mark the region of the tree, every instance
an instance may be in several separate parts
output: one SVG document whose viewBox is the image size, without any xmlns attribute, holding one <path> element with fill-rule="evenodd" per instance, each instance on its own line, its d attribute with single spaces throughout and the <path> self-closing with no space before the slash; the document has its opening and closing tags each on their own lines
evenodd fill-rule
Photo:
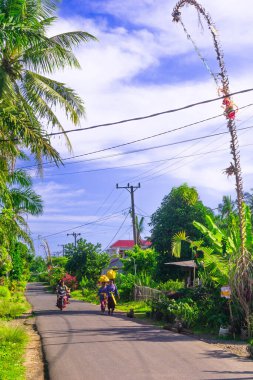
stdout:
<svg viewBox="0 0 253 380">
<path fill-rule="evenodd" d="M 7 267 L 3 274 L 9 272 L 13 266 L 13 275 L 20 278 L 20 274 L 24 268 L 23 262 L 23 258 L 25 250 L 23 242 L 27 243 L 30 248 L 33 249 L 33 244 L 29 234 L 29 230 L 24 215 L 41 215 L 43 208 L 41 197 L 32 190 L 32 181 L 29 175 L 22 171 L 15 171 L 5 176 L 6 181 L 5 186 L 0 189 L 0 205 L 1 209 L 0 220 L 0 262 L 2 262 L 3 268 Z"/>
<path fill-rule="evenodd" d="M 135 274 L 135 269 L 138 277 L 141 273 L 145 275 L 150 275 L 154 277 L 156 272 L 157 266 L 157 254 L 154 249 L 142 249 L 138 246 L 134 246 L 133 250 L 129 250 L 125 252 L 127 257 L 125 259 L 121 259 L 124 265 L 123 267 L 123 271 L 127 273 Z"/>
<path fill-rule="evenodd" d="M 47 270 L 47 266 L 46 261 L 42 258 L 44 257 L 38 256 L 33 256 L 31 261 L 30 264 L 30 272 L 38 274 L 44 272 Z"/>
<path fill-rule="evenodd" d="M 197 222 L 193 222 L 194 226 L 202 233 L 205 238 L 205 242 L 192 240 L 182 231 L 174 236 L 172 240 L 172 252 L 177 257 L 181 257 L 181 241 L 187 241 L 194 252 L 194 257 L 200 268 L 200 275 L 206 284 L 218 287 L 229 284 L 232 288 L 235 275 L 237 271 L 237 263 L 235 259 L 241 244 L 240 237 L 240 233 L 239 220 L 237 220 L 237 225 L 233 228 L 223 230 L 219 228 L 211 217 L 207 215 L 206 225 Z M 251 219 L 251 214 L 249 206 L 243 205 L 245 218 L 244 222 L 246 227 L 245 246 L 248 252 L 251 252 L 251 261 L 253 258 L 253 231 Z M 235 302 L 239 301 L 244 315 L 245 321 L 250 329 L 248 324 L 250 316 L 252 313 L 252 303 L 250 302 L 251 292 L 251 288 L 247 288 L 244 297 L 238 299 L 238 294 L 232 292 L 232 298 Z M 199 257 L 199 252 L 202 255 Z M 244 298 L 247 301 L 244 303 Z"/>
<path fill-rule="evenodd" d="M 176 272 L 174 269 L 170 269 L 165 266 L 164 263 L 172 260 L 171 248 L 172 238 L 176 233 L 182 230 L 186 231 L 187 235 L 194 237 L 198 240 L 201 236 L 201 233 L 194 228 L 192 222 L 195 220 L 205 224 L 205 218 L 206 214 L 212 214 L 211 210 L 205 207 L 199 199 L 199 195 L 194 187 L 190 187 L 185 183 L 178 187 L 174 187 L 168 195 L 164 197 L 160 207 L 158 209 L 151 217 L 151 240 L 155 250 L 159 253 L 158 258 L 158 270 L 157 275 L 158 279 L 165 281 Z M 191 258 L 191 252 L 187 244 L 183 246 L 182 253 L 182 258 Z"/>
<path fill-rule="evenodd" d="M 95 286 L 101 273 L 102 269 L 108 266 L 110 260 L 108 254 L 101 252 L 101 245 L 99 244 L 94 245 L 94 244 L 88 242 L 84 239 L 79 239 L 77 242 L 77 247 L 75 248 L 74 244 L 69 244 L 65 245 L 65 255 L 68 259 L 66 266 L 66 270 L 71 274 L 76 276 L 78 281 L 81 281 L 82 277 L 86 277 L 89 281 L 89 287 Z"/>
<path fill-rule="evenodd" d="M 141 241 L 142 239 L 141 234 L 143 233 L 144 229 L 144 217 L 141 217 L 139 221 L 139 219 L 137 215 L 135 217 L 135 222 L 137 238 L 137 243 L 140 247 L 141 245 Z"/>
<path fill-rule="evenodd" d="M 63 84 L 44 76 L 48 74 L 52 75 L 56 69 L 64 69 L 68 67 L 80 68 L 80 66 L 71 49 L 82 43 L 95 38 L 89 34 L 81 31 L 66 33 L 51 37 L 47 37 L 47 30 L 56 20 L 56 0 L 8 0 L 0 2 L 0 27 L 2 31 L 0 45 L 0 114 L 1 118 L 0 125 L 0 137 L 8 141 L 10 146 L 14 145 L 18 152 L 17 142 L 29 149 L 39 163 L 42 157 L 51 158 L 57 162 L 61 161 L 58 153 L 53 149 L 47 136 L 44 124 L 63 130 L 61 123 L 52 109 L 58 106 L 64 109 L 65 113 L 76 126 L 84 113 L 83 102 L 74 91 Z"/>
<path fill-rule="evenodd" d="M 223 202 L 218 205 L 218 210 L 220 214 L 222 219 L 229 218 L 230 215 L 236 211 L 236 202 L 232 200 L 231 196 L 223 196 L 222 201 Z"/>
</svg>

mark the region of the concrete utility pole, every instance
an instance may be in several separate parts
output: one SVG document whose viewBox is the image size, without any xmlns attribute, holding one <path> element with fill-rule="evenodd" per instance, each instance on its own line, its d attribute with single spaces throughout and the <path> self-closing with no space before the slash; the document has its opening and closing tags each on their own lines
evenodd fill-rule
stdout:
<svg viewBox="0 0 253 380">
<path fill-rule="evenodd" d="M 132 216 L 133 234 L 134 244 L 137 245 L 137 239 L 136 222 L 135 213 L 134 196 L 134 192 L 141 187 L 139 182 L 138 185 L 139 186 L 130 186 L 129 182 L 127 186 L 120 187 L 117 183 L 115 188 L 120 189 L 124 189 L 128 190 L 131 195 L 131 212 Z"/>
<path fill-rule="evenodd" d="M 67 236 L 71 236 L 70 235 L 74 237 L 74 241 L 75 247 L 76 249 L 77 241 L 77 236 L 80 236 L 82 234 L 80 233 L 72 232 L 74 233 L 67 234 Z"/>
<path fill-rule="evenodd" d="M 63 244 L 58 244 L 58 246 L 62 247 L 62 256 L 65 256 L 65 245 Z"/>
</svg>

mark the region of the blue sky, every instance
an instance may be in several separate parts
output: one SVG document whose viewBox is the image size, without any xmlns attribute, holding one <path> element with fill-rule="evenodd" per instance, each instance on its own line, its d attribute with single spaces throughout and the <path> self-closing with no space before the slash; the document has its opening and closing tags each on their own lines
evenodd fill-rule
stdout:
<svg viewBox="0 0 253 380">
<path fill-rule="evenodd" d="M 144 237 L 149 235 L 149 217 L 160 205 L 163 198 L 172 188 L 185 182 L 196 187 L 204 204 L 214 209 L 225 195 L 231 194 L 235 199 L 234 179 L 225 177 L 222 171 L 231 163 L 228 134 L 185 143 L 177 143 L 184 140 L 226 131 L 226 121 L 223 117 L 137 143 L 95 154 L 93 152 L 184 126 L 222 113 L 220 101 L 180 112 L 141 121 L 69 134 L 73 149 L 72 153 L 67 151 L 63 138 L 55 138 L 51 141 L 65 159 L 79 154 L 85 157 L 66 160 L 66 165 L 59 169 L 52 167 L 46 168 L 42 180 L 31 170 L 36 190 L 44 199 L 45 211 L 43 216 L 29 219 L 37 253 L 43 253 L 38 236 L 46 238 L 53 252 L 61 250 L 58 245 L 74 241 L 68 234 L 74 231 L 93 243 L 101 242 L 103 249 L 115 240 L 132 238 L 131 220 L 128 211 L 130 207 L 130 194 L 125 190 L 116 190 L 116 183 L 121 186 L 142 184 L 135 194 L 137 215 L 144 215 L 146 227 Z M 181 27 L 171 21 L 171 13 L 176 1 L 130 0 L 125 1 L 107 0 L 100 1 L 64 0 L 59 7 L 59 20 L 50 31 L 51 35 L 73 30 L 84 30 L 98 37 L 98 42 L 91 42 L 80 47 L 76 52 L 82 67 L 81 71 L 68 70 L 54 73 L 54 77 L 75 89 L 85 101 L 86 117 L 81 124 L 82 129 L 93 125 L 146 115 L 217 97 L 217 88 Z M 244 8 L 236 0 L 203 0 L 202 4 L 210 13 L 215 22 L 223 48 L 230 79 L 231 91 L 236 91 L 252 87 L 252 43 L 253 39 L 252 20 L 253 13 L 250 1 L 244 0 Z M 188 7 L 182 13 L 183 20 L 203 55 L 207 59 L 213 71 L 218 72 L 211 40 L 203 22 L 204 30 L 200 27 L 194 8 Z M 246 192 L 252 187 L 252 171 L 251 157 L 252 129 L 238 131 L 240 146 L 244 185 Z M 237 125 L 241 128 L 253 125 L 252 106 L 238 112 Z M 240 107 L 253 103 L 253 92 L 236 96 L 235 103 Z M 157 145 L 176 143 L 159 149 L 144 150 L 138 153 L 128 154 L 130 150 L 151 148 Z M 66 129 L 74 128 L 58 109 L 59 116 Z"/>
</svg>

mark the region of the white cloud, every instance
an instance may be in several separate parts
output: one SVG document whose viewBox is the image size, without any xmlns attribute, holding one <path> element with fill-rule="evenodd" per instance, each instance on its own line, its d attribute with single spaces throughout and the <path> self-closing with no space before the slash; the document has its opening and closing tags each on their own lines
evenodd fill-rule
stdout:
<svg viewBox="0 0 253 380">
<path fill-rule="evenodd" d="M 182 106 L 217 96 L 216 87 L 199 60 L 199 72 L 195 72 L 198 58 L 180 26 L 171 21 L 171 11 L 176 2 L 172 1 L 130 0 L 119 1 L 112 0 L 103 2 L 101 10 L 122 19 L 122 26 L 113 27 L 104 19 L 95 20 L 78 17 L 58 21 L 51 33 L 59 33 L 70 30 L 85 30 L 98 37 L 99 42 L 91 42 L 77 50 L 77 55 L 82 66 L 82 71 L 73 71 L 67 70 L 63 73 L 56 73 L 54 77 L 68 84 L 76 90 L 84 100 L 87 112 L 87 119 L 82 121 L 82 127 L 149 114 Z M 232 159 L 229 153 L 229 135 L 147 151 L 78 164 L 66 166 L 68 172 L 117 165 L 125 165 L 186 155 L 202 153 L 223 148 L 227 151 L 157 165 L 154 169 L 140 166 L 122 170 L 120 179 L 109 172 L 107 185 L 114 186 L 117 181 L 130 181 L 134 178 L 150 185 L 152 179 L 158 183 L 155 191 L 159 192 L 159 181 L 168 183 L 167 193 L 174 183 L 186 182 L 197 187 L 207 200 L 212 204 L 219 201 L 222 194 L 233 193 L 234 185 L 233 179 L 227 179 L 222 172 L 229 164 Z M 250 70 L 242 71 L 242 67 L 249 65 L 253 39 L 251 2 L 245 0 L 243 5 L 234 0 L 215 0 L 211 2 L 202 2 L 213 18 L 218 29 L 227 63 L 232 72 L 231 87 L 232 91 L 251 87 L 253 76 Z M 181 126 L 222 113 L 219 101 L 180 112 L 151 119 L 77 133 L 69 134 L 75 154 L 82 154 L 134 140 Z M 70 175 L 69 184 L 55 181 L 63 181 L 62 177 L 56 177 L 50 182 L 45 175 L 45 182 L 38 188 L 45 201 L 47 213 L 44 221 L 54 220 L 61 224 L 66 221 L 78 222 L 89 219 L 109 189 L 102 189 L 98 179 L 90 179 L 94 182 L 93 193 L 89 188 L 87 174 L 80 175 L 79 182 L 72 184 Z M 225 117 L 213 121 L 122 148 L 83 157 L 87 159 L 151 146 L 175 142 L 226 130 Z M 200 33 L 196 13 L 193 9 L 183 9 L 184 21 L 207 58 L 216 57 L 207 32 Z M 249 147 L 241 149 L 242 167 L 245 174 L 245 189 L 250 187 L 252 170 Z M 176 67 L 181 68 L 182 75 L 176 82 L 160 64 L 165 59 L 176 74 Z M 151 69 L 161 70 L 159 82 L 144 79 L 143 73 Z M 252 102 L 252 93 L 234 97 L 239 107 Z M 251 130 L 239 134 L 239 140 L 242 145 L 253 143 Z M 62 142 L 58 138 L 52 140 L 63 156 L 70 156 Z M 250 109 L 238 112 L 238 123 L 243 122 L 252 115 Z M 150 201 L 150 194 L 143 195 L 153 212 L 158 205 Z M 66 129 L 73 128 L 62 114 L 61 118 Z M 69 208 L 69 214 L 64 217 L 63 207 Z M 241 126 L 246 126 L 253 122 L 249 120 Z M 92 6 L 96 7 L 96 1 L 92 1 Z M 51 168 L 46 174 L 54 172 Z"/>
</svg>

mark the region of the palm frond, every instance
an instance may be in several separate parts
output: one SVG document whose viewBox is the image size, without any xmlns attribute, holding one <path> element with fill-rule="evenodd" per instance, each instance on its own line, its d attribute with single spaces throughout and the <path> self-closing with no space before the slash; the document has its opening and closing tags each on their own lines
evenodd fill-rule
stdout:
<svg viewBox="0 0 253 380">
<path fill-rule="evenodd" d="M 33 46 L 27 49 L 23 54 L 22 59 L 24 63 L 26 68 L 31 71 L 38 73 L 46 74 L 47 73 L 51 74 L 60 69 L 61 70 L 67 68 L 75 68 L 80 69 L 80 65 L 78 61 L 73 52 L 64 48 L 58 44 L 54 42 L 54 40 L 48 38 L 48 39 L 40 42 L 37 46 Z"/>
<path fill-rule="evenodd" d="M 81 43 L 91 41 L 89 40 L 97 41 L 96 37 L 86 32 L 80 31 L 76 31 L 72 32 L 64 33 L 51 37 L 51 39 L 65 49 L 71 49 L 72 47 L 80 45 Z"/>
<path fill-rule="evenodd" d="M 24 86 L 26 89 L 28 96 L 31 87 L 33 87 L 33 91 L 35 91 L 37 95 L 43 98 L 47 102 L 50 107 L 59 105 L 65 109 L 66 115 L 67 117 L 70 116 L 71 120 L 75 125 L 80 123 L 79 117 L 84 116 L 84 109 L 83 102 L 79 96 L 71 89 L 65 86 L 64 84 L 34 73 L 27 71 L 24 77 Z"/>
<path fill-rule="evenodd" d="M 17 214 L 28 213 L 32 215 L 38 215 L 42 214 L 43 210 L 43 203 L 41 198 L 42 197 L 37 194 L 30 188 L 12 188 L 14 189 L 10 189 L 10 195 L 12 199 L 13 204 L 13 208 Z"/>
<path fill-rule="evenodd" d="M 8 174 L 8 183 L 11 185 L 17 184 L 21 186 L 22 187 L 31 187 L 32 185 L 32 181 L 30 176 L 25 171 L 21 169 L 18 169 Z"/>
</svg>

